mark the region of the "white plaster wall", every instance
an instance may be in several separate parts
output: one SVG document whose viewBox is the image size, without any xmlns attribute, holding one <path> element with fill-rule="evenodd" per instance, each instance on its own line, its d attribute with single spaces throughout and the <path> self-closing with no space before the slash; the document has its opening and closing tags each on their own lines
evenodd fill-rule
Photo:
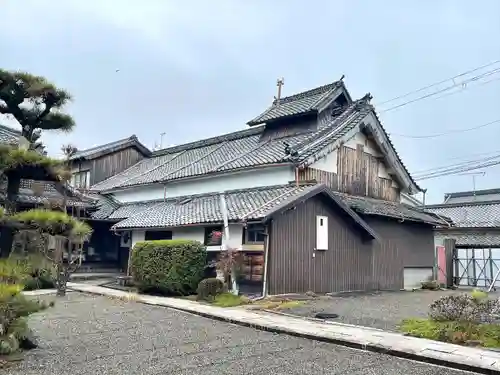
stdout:
<svg viewBox="0 0 500 375">
<path fill-rule="evenodd" d="M 418 199 L 414 197 L 410 197 L 405 194 L 401 194 L 401 203 L 403 203 L 414 207 L 421 206 L 422 204 L 422 202 Z"/>
<path fill-rule="evenodd" d="M 194 226 L 192 227 L 184 227 L 171 229 L 169 228 L 155 228 L 155 230 L 172 230 L 172 239 L 182 239 L 196 241 L 203 243 L 204 241 L 204 226 Z M 242 225 L 236 224 L 229 224 L 229 241 L 223 236 L 223 242 L 228 248 L 241 249 L 242 245 L 243 228 Z M 144 241 L 145 237 L 145 230 L 136 230 L 132 232 L 132 248 L 138 241 Z M 223 248 L 220 246 L 207 246 L 207 251 L 219 251 Z"/>
<path fill-rule="evenodd" d="M 136 230 L 132 231 L 131 239 L 131 243 L 132 249 L 134 248 L 136 243 L 139 242 L 144 241 L 145 239 L 145 231 L 143 230 Z"/>
<path fill-rule="evenodd" d="M 137 187 L 115 192 L 113 194 L 114 198 L 123 203 L 130 202 L 145 201 L 158 199 L 169 198 L 188 195 L 218 192 L 225 190 L 230 190 L 252 188 L 284 184 L 287 184 L 294 179 L 293 169 L 289 166 L 278 167 L 262 168 L 248 171 L 201 178 L 191 180 L 168 183 L 165 185 L 159 184 Z"/>
<path fill-rule="evenodd" d="M 329 172 L 337 173 L 337 167 L 338 151 L 337 149 L 332 152 L 326 155 L 309 166 L 312 168 Z"/>
</svg>

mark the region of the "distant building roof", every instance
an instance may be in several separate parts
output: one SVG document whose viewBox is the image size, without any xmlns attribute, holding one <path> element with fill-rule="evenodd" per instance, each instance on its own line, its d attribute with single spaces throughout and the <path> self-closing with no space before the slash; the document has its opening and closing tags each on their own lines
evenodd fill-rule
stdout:
<svg viewBox="0 0 500 375">
<path fill-rule="evenodd" d="M 489 228 L 500 227 L 500 200 L 495 201 L 481 201 L 460 203 L 448 203 L 424 206 L 426 210 L 439 215 L 450 218 L 453 222 L 453 227 L 466 228 Z"/>
<path fill-rule="evenodd" d="M 94 147 L 78 151 L 70 158 L 71 160 L 84 159 L 94 159 L 103 155 L 118 151 L 128 147 L 134 147 L 145 156 L 150 156 L 151 152 L 148 148 L 141 143 L 135 135 L 130 136 L 130 137 Z"/>
<path fill-rule="evenodd" d="M 499 187 L 494 189 L 488 189 L 472 191 L 467 191 L 450 193 L 446 193 L 444 197 L 444 203 L 464 203 L 477 202 L 496 201 L 500 201 L 500 191 Z"/>
</svg>

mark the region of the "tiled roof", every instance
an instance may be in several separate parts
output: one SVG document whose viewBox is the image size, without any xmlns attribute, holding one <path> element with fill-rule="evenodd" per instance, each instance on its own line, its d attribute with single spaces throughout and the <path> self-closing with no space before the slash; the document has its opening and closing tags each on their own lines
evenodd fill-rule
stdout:
<svg viewBox="0 0 500 375">
<path fill-rule="evenodd" d="M 459 231 L 455 230 L 451 229 L 452 230 L 444 230 L 436 231 L 435 234 L 436 243 L 440 242 L 447 238 L 455 239 L 457 245 L 464 247 L 464 246 L 479 247 L 485 247 L 496 248 L 500 247 L 500 231 L 496 230 L 484 231 L 486 230 L 474 231 L 465 230 Z"/>
<path fill-rule="evenodd" d="M 263 219 L 299 199 L 305 199 L 311 194 L 326 193 L 340 206 L 360 225 L 373 236 L 371 230 L 360 217 L 350 210 L 363 214 L 379 215 L 394 218 L 437 224 L 443 224 L 434 216 L 401 204 L 362 197 L 355 197 L 331 191 L 320 184 L 315 185 L 284 185 L 224 192 L 229 220 L 234 221 L 246 220 L 250 221 Z M 220 193 L 207 194 L 181 197 L 159 201 L 141 202 L 125 205 L 121 207 L 112 214 L 110 218 L 121 219 L 124 215 L 129 217 L 114 225 L 114 229 L 147 228 L 174 227 L 185 225 L 209 223 L 218 223 L 223 222 Z M 366 200 L 364 207 L 360 203 Z"/>
<path fill-rule="evenodd" d="M 120 207 L 120 204 L 113 199 L 107 195 L 93 194 L 88 195 L 95 200 L 95 210 L 89 213 L 91 218 L 97 220 L 107 220 L 111 214 L 112 215 L 114 211 Z"/>
<path fill-rule="evenodd" d="M 431 205 L 425 207 L 428 211 L 451 219 L 456 227 L 467 228 L 465 227 L 474 228 L 500 227 L 500 201 L 482 201 L 477 202 L 449 204 Z"/>
<path fill-rule="evenodd" d="M 375 215 L 400 219 L 427 223 L 435 225 L 448 225 L 446 221 L 436 216 L 429 212 L 425 212 L 423 209 L 406 205 L 401 203 L 388 201 L 365 197 L 347 195 L 347 194 L 337 192 L 336 194 L 349 206 L 355 211 L 361 214 L 368 215 Z"/>
<path fill-rule="evenodd" d="M 121 173 L 114 176 L 91 187 L 95 191 L 103 191 L 120 188 L 174 180 L 192 176 L 203 175 L 245 168 L 269 165 L 293 161 L 285 152 L 284 141 L 293 149 L 304 150 L 304 157 L 308 157 L 311 152 L 340 137 L 359 123 L 368 112 L 370 108 L 366 101 L 360 100 L 347 108 L 344 114 L 334 118 L 325 126 L 313 131 L 265 141 L 260 140 L 265 128 L 263 126 L 192 143 L 187 145 L 173 147 L 154 154 L 152 158 L 143 160 Z"/>
<path fill-rule="evenodd" d="M 50 203 L 53 205 L 60 205 L 63 203 L 64 197 L 56 187 L 54 182 L 41 181 L 37 181 L 22 179 L 20 185 L 19 192 L 17 198 L 17 202 L 31 204 L 45 204 Z M 66 201 L 68 206 L 81 207 L 90 207 L 94 205 L 94 201 L 68 190 Z M 4 179 L 0 184 L 0 199 L 5 199 L 6 182 Z M 34 186 L 38 186 L 35 189 Z"/>
<path fill-rule="evenodd" d="M 279 101 L 275 99 L 269 108 L 257 117 L 247 123 L 249 125 L 256 125 L 280 118 L 303 114 L 318 110 L 320 105 L 324 103 L 325 99 L 331 97 L 331 95 L 335 93 L 337 89 L 343 85 L 341 81 L 338 81 L 333 83 L 326 85 L 290 96 L 282 98 Z"/>
<path fill-rule="evenodd" d="M 136 148 L 143 154 L 149 156 L 151 153 L 151 151 L 141 143 L 135 135 L 130 136 L 130 137 L 109 143 L 78 151 L 71 157 L 71 160 L 81 159 L 83 158 L 88 159 L 92 159 L 97 157 L 103 155 L 120 150 L 124 148 L 132 146 Z"/>
<path fill-rule="evenodd" d="M 183 225 L 206 223 L 219 223 L 223 221 L 220 193 L 180 197 L 163 201 L 157 201 L 138 213 L 118 223 L 114 227 L 119 229 L 145 227 L 146 228 L 163 227 L 173 227 Z M 270 209 L 270 201 L 277 205 L 290 196 L 302 192 L 312 186 L 299 186 L 286 185 L 261 188 L 230 191 L 225 193 L 225 197 L 229 221 L 260 219 L 264 211 Z"/>
<path fill-rule="evenodd" d="M 21 135 L 21 132 L 17 130 L 4 125 L 0 125 L 0 143 L 13 144 L 17 144 Z"/>
<path fill-rule="evenodd" d="M 472 191 L 468 191 L 449 193 L 445 193 L 445 202 L 443 202 L 447 204 L 456 203 L 472 203 L 480 201 L 482 202 L 487 201 L 500 201 L 500 189 L 489 189 Z"/>
</svg>

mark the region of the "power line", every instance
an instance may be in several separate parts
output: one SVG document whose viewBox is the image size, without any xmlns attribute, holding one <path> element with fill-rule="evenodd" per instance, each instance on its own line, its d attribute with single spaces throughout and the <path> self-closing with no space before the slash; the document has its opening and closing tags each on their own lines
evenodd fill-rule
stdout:
<svg viewBox="0 0 500 375">
<path fill-rule="evenodd" d="M 494 65 L 500 63 L 500 59 L 495 61 L 470 70 L 464 72 L 454 76 L 426 86 L 406 93 L 380 103 L 377 103 L 378 106 L 392 102 L 409 96 L 426 90 L 439 85 L 447 82 L 464 76 L 475 72 Z"/>
<path fill-rule="evenodd" d="M 500 161 L 497 156 L 496 158 L 489 161 L 484 162 L 458 168 L 451 168 L 448 170 L 428 174 L 423 176 L 415 177 L 415 180 L 419 181 L 446 176 L 460 174 L 464 172 L 495 166 L 500 164 Z"/>
<path fill-rule="evenodd" d="M 474 157 L 482 156 L 486 157 L 487 155 L 490 156 L 493 154 L 500 156 L 500 150 L 496 150 L 496 151 L 485 152 L 481 153 L 470 154 L 466 156 L 461 156 L 442 159 L 445 160 L 464 160 L 463 162 L 455 164 L 450 164 L 438 167 L 434 167 L 432 168 L 414 171 L 413 170 L 412 175 L 421 175 L 428 172 L 432 172 L 455 165 L 460 165 L 469 163 L 474 162 L 480 160 L 484 160 L 483 158 L 468 160 Z"/>
<path fill-rule="evenodd" d="M 467 87 L 468 83 L 477 81 L 485 77 L 490 76 L 494 74 L 500 73 L 500 67 L 479 75 L 475 76 L 466 80 L 460 82 L 456 82 L 453 84 L 442 89 L 436 91 L 402 103 L 386 109 L 379 111 L 379 113 L 383 113 L 391 111 L 408 105 L 419 101 L 427 99 L 434 96 L 451 90 L 457 87 L 461 87 L 463 89 L 456 92 L 463 92 Z"/>
<path fill-rule="evenodd" d="M 480 129 L 500 122 L 500 119 L 499 119 L 483 124 L 469 128 L 451 130 L 447 132 L 433 134 L 431 135 L 408 135 L 393 133 L 389 133 L 390 136 L 394 136 L 406 138 L 419 139 L 424 139 L 435 138 L 452 134 L 461 133 L 467 132 Z"/>
<path fill-rule="evenodd" d="M 413 174 L 418 178 L 439 173 L 448 172 L 477 165 L 479 163 L 483 163 L 500 158 L 500 154 L 481 158 L 469 161 L 458 163 L 456 163 L 440 167 L 428 169 L 427 171 Z"/>
</svg>

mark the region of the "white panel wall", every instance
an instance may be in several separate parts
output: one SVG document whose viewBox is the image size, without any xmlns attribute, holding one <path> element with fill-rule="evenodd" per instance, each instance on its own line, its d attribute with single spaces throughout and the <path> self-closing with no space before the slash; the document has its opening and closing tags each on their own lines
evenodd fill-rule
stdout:
<svg viewBox="0 0 500 375">
<path fill-rule="evenodd" d="M 231 190 L 251 188 L 283 184 L 287 184 L 294 179 L 294 173 L 292 167 L 288 166 L 257 169 L 238 173 L 230 173 L 221 175 L 171 183 L 164 185 L 159 184 L 147 186 L 132 188 L 113 193 L 115 199 L 122 203 L 153 200 L 157 199 L 170 198 L 181 196 L 207 193 L 218 192 L 222 190 Z"/>
<path fill-rule="evenodd" d="M 182 239 L 195 241 L 204 242 L 204 227 L 200 226 L 194 227 L 185 227 L 170 229 L 165 229 L 168 230 L 172 230 L 172 239 Z M 230 235 L 228 241 L 223 237 L 224 244 L 226 244 L 228 248 L 241 249 L 242 243 L 243 228 L 242 225 L 236 224 L 229 224 L 229 231 Z M 145 235 L 145 230 L 136 230 L 132 232 L 132 246 L 134 246 L 136 242 L 144 241 Z M 221 251 L 221 246 L 207 246 L 207 251 Z M 156 230 L 164 230 L 163 228 L 156 228 Z"/>
</svg>

